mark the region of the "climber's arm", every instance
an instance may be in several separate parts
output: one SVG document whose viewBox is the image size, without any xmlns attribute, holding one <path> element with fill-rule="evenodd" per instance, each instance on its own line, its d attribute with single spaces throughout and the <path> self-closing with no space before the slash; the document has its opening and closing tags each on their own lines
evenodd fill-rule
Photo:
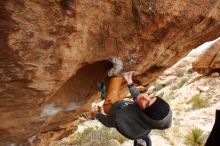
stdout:
<svg viewBox="0 0 220 146">
<path fill-rule="evenodd" d="M 131 72 L 127 72 L 123 73 L 123 76 L 126 81 L 128 85 L 129 90 L 131 94 L 131 96 L 135 102 L 136 100 L 138 95 L 140 95 L 140 93 L 134 85 L 132 78 L 132 76 L 134 72 L 135 71 L 129 71 Z"/>
<path fill-rule="evenodd" d="M 137 98 L 140 94 L 140 93 L 137 89 L 133 83 L 129 84 L 128 83 L 128 88 L 130 92 L 131 96 L 132 97 L 135 102 Z"/>
<path fill-rule="evenodd" d="M 112 117 L 111 119 L 111 115 L 105 115 L 101 113 L 98 113 L 96 116 L 96 117 L 98 120 L 100 122 L 107 127 L 114 127 L 114 123 Z"/>
</svg>

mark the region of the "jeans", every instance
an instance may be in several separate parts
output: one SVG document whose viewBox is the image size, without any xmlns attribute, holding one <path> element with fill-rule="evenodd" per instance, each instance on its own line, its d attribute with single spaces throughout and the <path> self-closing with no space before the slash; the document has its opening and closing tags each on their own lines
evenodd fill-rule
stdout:
<svg viewBox="0 0 220 146">
<path fill-rule="evenodd" d="M 149 136 L 147 136 L 141 139 L 134 140 L 134 146 L 152 146 L 151 140 Z"/>
</svg>

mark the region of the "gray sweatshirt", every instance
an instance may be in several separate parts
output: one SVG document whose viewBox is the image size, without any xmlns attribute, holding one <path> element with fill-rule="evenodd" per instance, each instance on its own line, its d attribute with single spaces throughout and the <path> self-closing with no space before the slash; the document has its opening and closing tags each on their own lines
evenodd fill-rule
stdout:
<svg viewBox="0 0 220 146">
<path fill-rule="evenodd" d="M 108 127 L 113 127 L 117 129 L 121 134 L 130 139 L 138 139 L 143 137 L 149 134 L 152 128 L 153 129 L 160 129 L 160 130 L 168 128 L 171 126 L 172 118 L 172 113 L 170 109 L 168 113 L 163 119 L 159 120 L 155 120 L 146 115 L 139 107 L 136 102 L 128 103 L 125 102 L 127 101 L 118 101 L 120 102 L 124 102 L 128 105 L 122 108 L 117 108 L 118 103 L 114 104 L 111 109 L 109 115 L 105 115 L 101 113 L 97 114 L 96 118 L 104 125 Z M 134 101 L 136 101 L 137 96 L 140 94 L 133 84 L 129 85 L 128 86 L 129 90 Z"/>
</svg>

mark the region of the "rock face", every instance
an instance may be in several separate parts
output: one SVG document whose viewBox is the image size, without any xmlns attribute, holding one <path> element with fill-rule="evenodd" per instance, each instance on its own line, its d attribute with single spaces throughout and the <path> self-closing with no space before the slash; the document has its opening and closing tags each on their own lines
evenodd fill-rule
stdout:
<svg viewBox="0 0 220 146">
<path fill-rule="evenodd" d="M 218 41 L 207 49 L 199 56 L 197 60 L 193 62 L 193 70 L 194 70 L 201 74 L 209 74 L 215 72 L 220 72 L 220 40 L 218 40 Z"/>
<path fill-rule="evenodd" d="M 61 133 L 65 135 L 74 128 L 74 124 L 67 124 L 76 119 L 78 114 L 88 110 L 92 97 L 97 91 L 96 83 L 107 78 L 107 72 L 112 67 L 111 58 L 119 60 L 119 64 L 123 71 L 132 70 L 137 70 L 141 74 L 135 78 L 141 81 L 142 84 L 147 85 L 150 83 L 165 70 L 187 54 L 190 50 L 207 41 L 212 40 L 220 36 L 220 0 L 193 0 L 189 1 L 161 0 L 152 1 L 138 0 L 111 0 L 107 1 L 95 0 L 34 0 L 30 1 L 24 0 L 9 0 L 5 1 L 0 1 L 0 92 L 0 145 L 5 145 L 11 143 L 23 143 L 29 139 L 30 144 L 35 139 L 39 140 L 41 133 L 48 136 L 47 141 L 55 133 Z"/>
</svg>

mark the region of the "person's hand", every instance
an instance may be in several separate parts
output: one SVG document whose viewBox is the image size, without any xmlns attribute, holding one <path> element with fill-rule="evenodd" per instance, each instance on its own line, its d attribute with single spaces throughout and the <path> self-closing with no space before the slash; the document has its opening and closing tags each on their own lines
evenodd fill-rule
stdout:
<svg viewBox="0 0 220 146">
<path fill-rule="evenodd" d="M 97 114 L 101 112 L 98 111 L 92 111 L 91 114 L 91 119 L 95 119 Z"/>
<path fill-rule="evenodd" d="M 134 71 L 128 71 L 130 72 L 125 72 L 122 74 L 124 78 L 127 82 L 129 84 L 133 83 L 132 78 L 132 74 L 133 76 Z"/>
<path fill-rule="evenodd" d="M 95 119 L 97 114 L 100 113 L 101 113 L 102 109 L 102 107 L 98 106 L 94 106 L 93 105 L 92 110 L 90 113 L 90 117 L 91 119 Z"/>
</svg>

